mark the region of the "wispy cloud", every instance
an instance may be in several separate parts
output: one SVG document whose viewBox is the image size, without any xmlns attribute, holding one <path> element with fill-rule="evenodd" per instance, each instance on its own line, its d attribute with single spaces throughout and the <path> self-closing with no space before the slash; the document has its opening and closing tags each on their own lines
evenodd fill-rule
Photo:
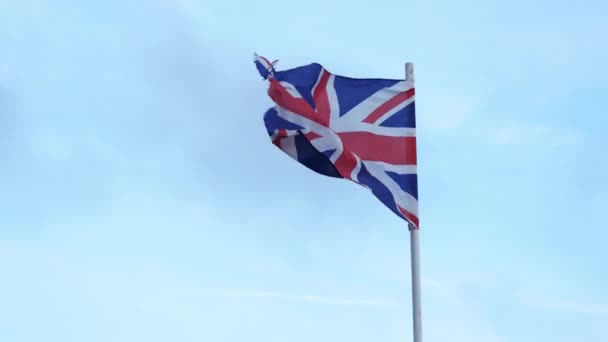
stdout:
<svg viewBox="0 0 608 342">
<path fill-rule="evenodd" d="M 434 341 L 441 341 L 506 342 L 506 338 L 500 334 L 492 322 L 487 319 L 487 308 L 479 303 L 476 293 L 481 289 L 485 289 L 493 285 L 491 277 L 487 274 L 478 272 L 442 272 L 431 275 L 422 275 L 423 292 L 440 306 L 442 310 L 427 310 L 424 314 L 425 327 L 434 327 L 425 331 L 427 338 Z"/>
<path fill-rule="evenodd" d="M 456 94 L 452 88 L 450 91 L 439 91 L 426 93 L 422 92 L 417 96 L 418 103 L 417 106 L 417 111 L 424 114 L 420 116 L 420 126 L 438 130 L 453 129 L 461 127 L 469 120 L 478 106 L 477 101 L 473 98 L 462 93 Z"/>
<path fill-rule="evenodd" d="M 205 294 L 212 295 L 238 297 L 275 299 L 282 300 L 295 301 L 311 303 L 346 306 L 365 307 L 392 308 L 402 308 L 396 301 L 379 300 L 377 299 L 351 298 L 345 298 L 333 297 L 309 294 L 303 294 L 268 291 L 264 291 L 245 289 L 220 289 L 218 290 L 206 289 L 203 291 Z"/>
<path fill-rule="evenodd" d="M 439 315 L 434 317 L 432 316 L 426 320 L 426 326 L 436 327 L 436 329 L 428 329 L 424 332 L 429 341 L 439 341 L 450 342 L 454 341 L 481 342 L 506 342 L 507 338 L 500 335 L 492 324 L 481 314 L 473 314 L 461 309 L 459 310 L 451 310 L 446 314 Z"/>
<path fill-rule="evenodd" d="M 553 299 L 549 300 L 545 299 L 537 299 L 528 297 L 521 300 L 522 304 L 535 309 L 560 312 L 564 313 L 577 314 L 593 315 L 608 316 L 608 304 L 598 303 L 591 303 L 565 299 Z"/>
<path fill-rule="evenodd" d="M 516 146 L 552 148 L 571 146 L 575 146 L 583 142 L 583 138 L 576 130 L 539 123 L 508 122 L 504 123 L 495 124 L 493 129 L 486 130 L 490 135 L 490 140 L 499 145 L 508 146 Z"/>
<path fill-rule="evenodd" d="M 489 287 L 493 285 L 493 280 L 490 275 L 480 272 L 445 272 L 438 275 L 422 275 L 422 286 L 435 293 L 443 296 L 447 298 L 457 298 L 462 297 L 465 291 L 472 288 Z"/>
</svg>

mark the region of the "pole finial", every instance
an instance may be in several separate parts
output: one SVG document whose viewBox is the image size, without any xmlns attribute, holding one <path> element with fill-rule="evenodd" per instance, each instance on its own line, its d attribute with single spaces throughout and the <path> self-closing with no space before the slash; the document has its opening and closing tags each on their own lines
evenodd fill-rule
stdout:
<svg viewBox="0 0 608 342">
<path fill-rule="evenodd" d="M 406 80 L 409 81 L 414 81 L 414 64 L 410 62 L 407 62 L 405 66 L 406 76 Z"/>
</svg>

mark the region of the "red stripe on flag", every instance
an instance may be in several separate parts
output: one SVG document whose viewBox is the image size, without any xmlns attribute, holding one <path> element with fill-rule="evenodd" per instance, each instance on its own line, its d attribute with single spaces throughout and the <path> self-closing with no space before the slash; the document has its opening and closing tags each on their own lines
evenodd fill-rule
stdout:
<svg viewBox="0 0 608 342">
<path fill-rule="evenodd" d="M 399 206 L 398 204 L 397 207 L 401 214 L 415 226 L 415 229 L 419 229 L 419 218 L 413 214 Z"/>
<path fill-rule="evenodd" d="M 272 143 L 278 147 L 280 147 L 280 144 L 283 139 L 284 138 L 288 136 L 287 130 L 283 129 L 279 129 L 277 133 L 277 134 L 272 141 Z"/>
<path fill-rule="evenodd" d="M 417 161 L 416 141 L 416 137 L 400 137 L 382 136 L 367 132 L 342 132 L 338 134 L 341 139 L 345 150 L 347 150 L 357 155 L 360 159 L 364 160 L 385 162 L 390 164 L 407 165 L 416 165 Z"/>
<path fill-rule="evenodd" d="M 415 89 L 413 88 L 405 92 L 396 95 L 375 109 L 367 118 L 362 121 L 368 123 L 374 123 L 385 114 L 402 103 L 406 101 L 415 95 Z"/>
<path fill-rule="evenodd" d="M 305 99 L 292 96 L 276 79 L 271 79 L 268 91 L 269 96 L 281 107 L 287 110 L 303 116 L 319 124 L 326 126 L 328 125 L 328 120 L 326 120 L 315 111 Z"/>
<path fill-rule="evenodd" d="M 336 168 L 342 176 L 347 179 L 352 180 L 352 173 L 355 168 L 357 164 L 357 161 L 353 154 L 345 150 L 335 162 L 334 164 Z"/>
<path fill-rule="evenodd" d="M 266 61 L 267 66 L 265 66 L 269 69 L 271 68 L 272 64 L 268 59 L 262 56 L 259 56 L 259 58 L 263 60 L 265 63 Z"/>
<path fill-rule="evenodd" d="M 313 95 L 313 99 L 316 106 L 316 110 L 318 114 L 324 122 L 329 123 L 330 113 L 330 107 L 328 95 L 327 90 L 327 85 L 330 75 L 326 70 L 323 70 L 321 77 L 314 91 Z"/>
</svg>

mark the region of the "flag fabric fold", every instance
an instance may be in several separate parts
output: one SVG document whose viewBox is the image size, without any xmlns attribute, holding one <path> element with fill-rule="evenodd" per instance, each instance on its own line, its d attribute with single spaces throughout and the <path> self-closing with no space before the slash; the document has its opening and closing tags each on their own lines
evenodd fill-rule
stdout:
<svg viewBox="0 0 608 342">
<path fill-rule="evenodd" d="M 320 174 L 331 177 L 348 179 L 367 188 L 387 207 L 394 213 L 412 224 L 415 228 L 419 228 L 418 207 L 417 161 L 415 106 L 415 88 L 412 80 L 373 79 L 352 78 L 332 74 L 319 64 L 315 63 L 282 71 L 275 71 L 276 61 L 272 62 L 256 54 L 254 62 L 261 76 L 269 82 L 268 94 L 275 105 L 264 114 L 264 122 L 272 143 L 301 164 Z"/>
</svg>

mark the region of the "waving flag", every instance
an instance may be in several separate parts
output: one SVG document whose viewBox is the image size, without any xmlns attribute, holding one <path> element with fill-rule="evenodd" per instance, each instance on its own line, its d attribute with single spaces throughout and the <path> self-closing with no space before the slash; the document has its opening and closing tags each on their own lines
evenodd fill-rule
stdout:
<svg viewBox="0 0 608 342">
<path fill-rule="evenodd" d="M 274 67 L 275 63 L 256 55 L 255 64 L 261 76 L 270 82 L 268 93 L 275 105 L 265 113 L 264 122 L 272 142 L 288 155 L 315 172 L 332 177 L 349 179 L 369 189 L 385 206 L 417 228 L 419 224 L 418 213 L 417 171 L 415 109 L 415 91 L 413 80 L 357 79 L 332 74 L 317 63 L 277 72 Z"/>
</svg>

